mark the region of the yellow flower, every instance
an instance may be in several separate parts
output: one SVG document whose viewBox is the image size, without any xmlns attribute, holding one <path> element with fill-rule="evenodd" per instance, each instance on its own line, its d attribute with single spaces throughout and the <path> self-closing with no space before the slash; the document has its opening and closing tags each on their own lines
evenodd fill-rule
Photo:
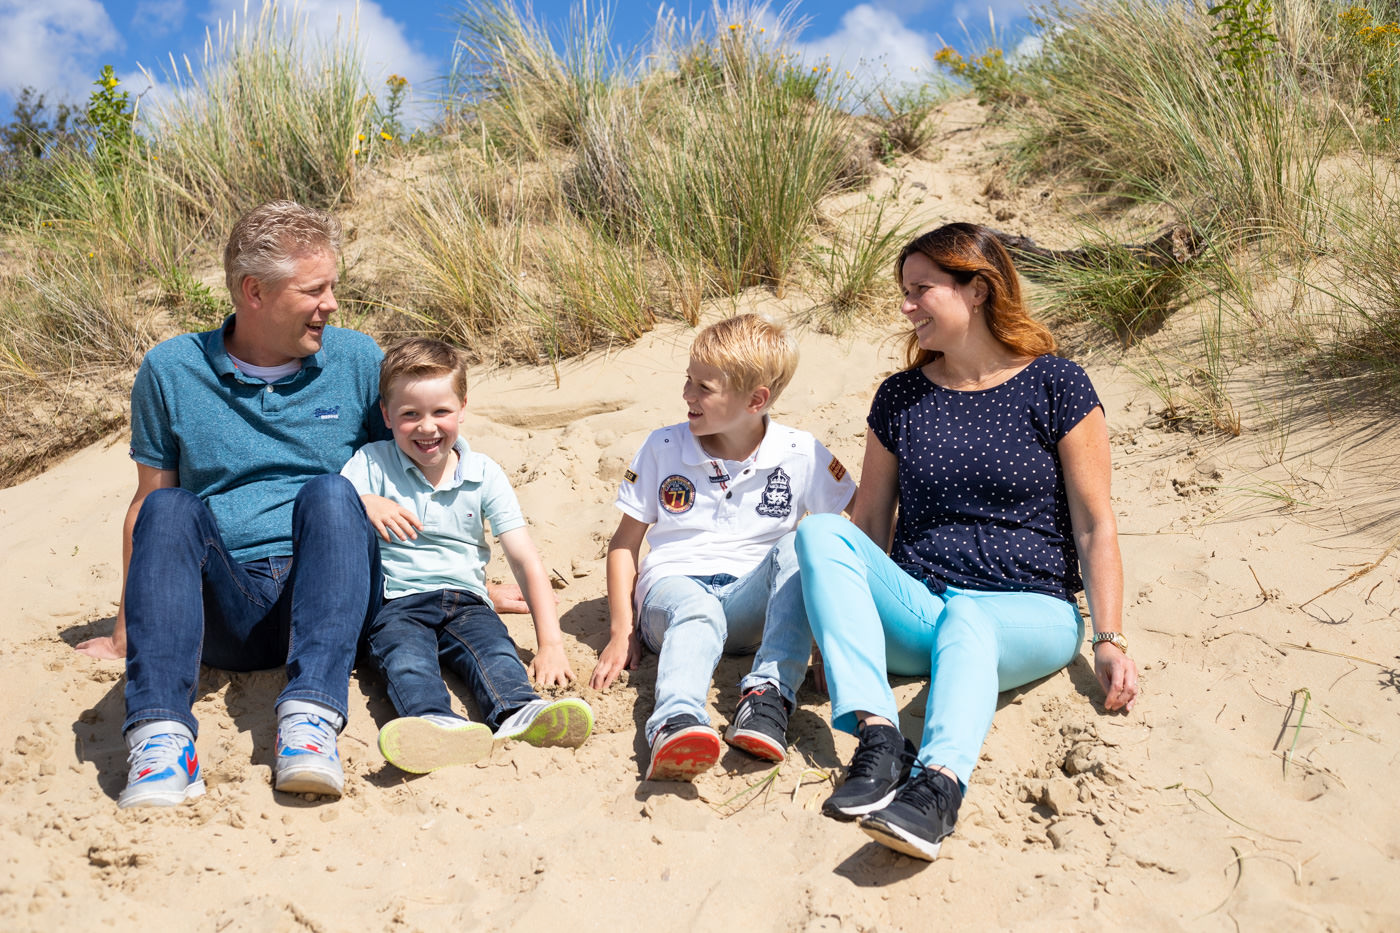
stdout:
<svg viewBox="0 0 1400 933">
<path fill-rule="evenodd" d="M 393 135 L 385 131 L 381 131 L 379 135 L 381 139 L 387 141 L 391 141 L 394 139 Z"/>
<path fill-rule="evenodd" d="M 366 137 L 365 134 L 362 133 L 357 136 L 358 141 L 365 141 Z"/>
<path fill-rule="evenodd" d="M 741 28 L 740 24 L 730 24 L 728 27 L 730 31 L 736 31 Z"/>
<path fill-rule="evenodd" d="M 94 258 L 96 252 L 90 251 L 88 253 L 88 258 Z"/>
<path fill-rule="evenodd" d="M 358 148 L 357 148 L 353 151 L 353 155 L 359 155 L 362 151 Z"/>
</svg>

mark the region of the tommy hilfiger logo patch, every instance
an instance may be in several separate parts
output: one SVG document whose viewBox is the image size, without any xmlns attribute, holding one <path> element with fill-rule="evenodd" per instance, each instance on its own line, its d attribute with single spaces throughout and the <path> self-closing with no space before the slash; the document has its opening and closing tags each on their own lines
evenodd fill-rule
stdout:
<svg viewBox="0 0 1400 933">
<path fill-rule="evenodd" d="M 695 501 L 695 486 L 686 476 L 674 474 L 662 480 L 658 492 L 659 502 L 664 509 L 673 514 L 681 514 L 688 511 L 693 505 Z"/>
<path fill-rule="evenodd" d="M 316 408 L 313 413 L 315 418 L 325 421 L 330 420 L 338 420 L 340 411 L 340 406 L 336 406 L 329 408 Z"/>
</svg>

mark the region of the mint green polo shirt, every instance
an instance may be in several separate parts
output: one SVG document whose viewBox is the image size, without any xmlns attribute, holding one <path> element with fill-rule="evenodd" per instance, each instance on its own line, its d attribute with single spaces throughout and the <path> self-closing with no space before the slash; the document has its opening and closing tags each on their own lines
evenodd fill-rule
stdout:
<svg viewBox="0 0 1400 933">
<path fill-rule="evenodd" d="M 516 497 L 502 469 L 489 457 L 472 451 L 460 436 L 454 447 L 460 458 L 453 476 L 443 489 L 434 489 L 414 462 L 391 440 L 367 444 L 353 455 L 341 471 L 361 495 L 372 494 L 391 499 L 414 513 L 424 525 L 414 540 L 380 542 L 386 599 L 443 589 L 469 590 L 486 600 L 485 569 L 491 555 L 484 525 L 488 522 L 496 538 L 526 524 Z"/>
</svg>

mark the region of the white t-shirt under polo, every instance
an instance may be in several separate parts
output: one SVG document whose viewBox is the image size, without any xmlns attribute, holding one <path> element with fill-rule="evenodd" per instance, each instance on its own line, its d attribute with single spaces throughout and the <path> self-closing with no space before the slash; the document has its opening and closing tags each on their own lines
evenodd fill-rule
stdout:
<svg viewBox="0 0 1400 933">
<path fill-rule="evenodd" d="M 417 466 L 392 440 L 369 443 L 360 448 L 341 471 L 361 495 L 372 494 L 390 499 L 414 513 L 424 524 L 415 539 L 379 541 L 386 599 L 441 589 L 455 589 L 473 592 L 489 602 L 485 584 L 485 569 L 491 555 L 484 524 L 488 521 L 496 538 L 526 524 L 514 493 L 502 469 L 489 457 L 472 451 L 460 436 L 454 446 L 459 458 L 453 477 L 443 488 L 434 489 Z"/>
<path fill-rule="evenodd" d="M 614 504 L 625 514 L 651 527 L 646 535 L 650 550 L 643 558 L 635 591 L 635 604 L 640 607 L 649 588 L 658 580 L 671 575 L 699 576 L 725 573 L 740 577 L 756 566 L 783 535 L 793 530 L 805 513 L 838 512 L 848 505 L 856 485 L 839 461 L 810 434 L 769 421 L 764 437 L 752 460 L 742 464 L 709 457 L 684 422 L 652 432 L 624 475 Z"/>
</svg>

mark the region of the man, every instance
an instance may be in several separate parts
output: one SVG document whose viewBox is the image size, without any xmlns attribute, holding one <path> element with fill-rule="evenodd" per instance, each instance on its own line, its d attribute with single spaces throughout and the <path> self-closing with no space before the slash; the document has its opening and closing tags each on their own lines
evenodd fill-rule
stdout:
<svg viewBox="0 0 1400 933">
<path fill-rule="evenodd" d="M 218 330 L 175 337 L 149 351 L 132 387 L 132 458 L 137 464 L 137 486 L 123 528 L 123 595 L 113 636 L 85 641 L 77 650 L 99 657 L 127 657 L 125 734 L 131 770 L 118 806 L 173 806 L 204 793 L 194 746 L 197 724 L 191 712 L 201 663 L 238 672 L 286 665 L 288 683 L 276 700 L 277 734 L 274 785 L 277 790 L 340 797 L 344 780 L 335 740 L 347 717 L 348 680 L 363 624 L 381 590 L 377 539 L 353 487 L 337 473 L 359 446 L 386 433 L 377 412 L 379 349 L 368 336 L 326 325 L 335 309 L 340 225 L 333 216 L 284 200 L 256 207 L 237 221 L 224 250 L 224 267 L 235 311 Z"/>
</svg>

